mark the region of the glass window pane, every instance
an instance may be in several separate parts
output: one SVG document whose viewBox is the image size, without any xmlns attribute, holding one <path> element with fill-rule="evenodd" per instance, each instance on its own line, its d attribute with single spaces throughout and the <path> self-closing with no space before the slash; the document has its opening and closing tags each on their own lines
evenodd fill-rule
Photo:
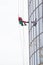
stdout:
<svg viewBox="0 0 43 65">
<path fill-rule="evenodd" d="M 33 5 L 31 0 L 31 14 L 33 12 L 33 8 L 32 5 Z"/>
<path fill-rule="evenodd" d="M 36 10 L 36 17 L 38 21 L 38 7 Z"/>
<path fill-rule="evenodd" d="M 36 27 L 37 25 L 37 35 L 39 35 L 39 22 L 38 20 Z"/>
<path fill-rule="evenodd" d="M 33 60 L 31 56 L 31 65 L 32 65 L 32 60 Z"/>
<path fill-rule="evenodd" d="M 33 16 L 35 22 L 35 11 L 33 14 L 34 18 Z"/>
<path fill-rule="evenodd" d="M 30 45 L 30 58 L 32 54 L 32 45 Z"/>
<path fill-rule="evenodd" d="M 39 37 L 37 37 L 37 49 L 39 49 Z"/>
<path fill-rule="evenodd" d="M 39 49 L 37 52 L 37 65 L 41 64 L 40 63 L 40 60 Z"/>
<path fill-rule="evenodd" d="M 40 21 L 40 34 L 42 31 L 42 18 Z"/>
<path fill-rule="evenodd" d="M 36 38 L 34 41 L 34 51 L 36 51 Z"/>
<path fill-rule="evenodd" d="M 33 0 L 33 11 L 35 8 L 35 0 Z"/>
<path fill-rule="evenodd" d="M 38 0 L 36 0 L 36 8 L 38 5 Z"/>
<path fill-rule="evenodd" d="M 31 11 L 30 6 L 29 7 L 29 12 L 32 12 Z M 29 18 L 30 17 L 30 13 L 29 14 Z"/>
<path fill-rule="evenodd" d="M 33 65 L 34 65 L 34 60 L 35 62 L 34 58 L 34 54 L 33 57 Z"/>
<path fill-rule="evenodd" d="M 36 36 L 36 29 L 34 25 L 34 39 Z"/>
<path fill-rule="evenodd" d="M 40 52 L 41 63 L 43 63 L 43 47 L 42 49 L 41 47 Z"/>
<path fill-rule="evenodd" d="M 32 52 L 34 53 L 34 43 L 32 41 L 32 49 L 33 51 Z"/>
<path fill-rule="evenodd" d="M 42 5 L 40 5 L 39 8 L 39 18 L 42 17 Z"/>
<path fill-rule="evenodd" d="M 32 31 L 30 29 L 30 42 L 32 42 Z"/>
<path fill-rule="evenodd" d="M 43 34 L 41 34 L 40 37 L 40 47 L 42 47 L 43 45 Z"/>
<path fill-rule="evenodd" d="M 33 53 L 33 44 L 31 44 L 31 56 Z"/>
<path fill-rule="evenodd" d="M 31 58 L 31 45 L 29 48 L 29 55 Z"/>
<path fill-rule="evenodd" d="M 33 26 L 32 28 L 32 41 L 33 39 Z"/>
<path fill-rule="evenodd" d="M 31 65 L 31 59 L 29 59 L 29 65 Z"/>
<path fill-rule="evenodd" d="M 39 4 L 42 3 L 42 0 L 39 0 Z"/>
<path fill-rule="evenodd" d="M 31 19 L 30 17 L 29 25 L 29 29 L 31 29 Z"/>
<path fill-rule="evenodd" d="M 37 57 L 35 52 L 35 65 L 37 65 L 36 58 Z"/>
</svg>

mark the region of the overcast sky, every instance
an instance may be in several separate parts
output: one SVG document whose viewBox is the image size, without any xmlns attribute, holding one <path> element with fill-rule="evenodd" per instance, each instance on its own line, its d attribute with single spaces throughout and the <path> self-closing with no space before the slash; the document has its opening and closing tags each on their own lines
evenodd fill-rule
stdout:
<svg viewBox="0 0 43 65">
<path fill-rule="evenodd" d="M 21 27 L 18 22 L 18 9 L 19 9 L 19 16 L 21 16 L 26 20 L 28 20 L 28 15 L 25 13 L 28 12 L 26 8 L 28 8 L 26 6 L 27 4 L 26 0 L 25 0 L 24 4 L 26 4 L 25 6 L 22 5 L 23 3 L 23 0 L 19 0 L 19 3 L 22 3 L 21 4 L 21 5 L 19 4 L 19 8 L 18 8 L 18 0 L 0 0 L 0 65 L 28 65 L 28 26 L 25 27 Z M 23 13 L 24 11 L 24 15 Z M 23 9 L 24 9 L 24 10 L 23 11 Z M 24 32 L 23 33 L 23 31 L 24 31 Z M 25 39 L 24 40 L 24 38 L 25 38 Z"/>
</svg>

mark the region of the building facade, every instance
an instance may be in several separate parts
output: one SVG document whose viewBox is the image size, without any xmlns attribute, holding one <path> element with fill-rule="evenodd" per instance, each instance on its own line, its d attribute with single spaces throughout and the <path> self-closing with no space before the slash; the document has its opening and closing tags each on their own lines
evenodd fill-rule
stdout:
<svg viewBox="0 0 43 65">
<path fill-rule="evenodd" d="M 43 65 L 43 0 L 29 0 L 28 3 L 29 3 L 28 7 L 29 11 L 28 14 L 29 12 L 29 65 Z M 33 24 L 36 23 L 35 25 Z"/>
</svg>

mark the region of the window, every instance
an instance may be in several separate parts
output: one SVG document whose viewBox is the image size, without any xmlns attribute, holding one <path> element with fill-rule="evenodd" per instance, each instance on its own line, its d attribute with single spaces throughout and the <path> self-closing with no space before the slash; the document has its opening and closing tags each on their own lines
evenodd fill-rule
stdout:
<svg viewBox="0 0 43 65">
<path fill-rule="evenodd" d="M 32 26 L 31 21 L 31 17 L 29 22 L 30 26 L 29 24 L 30 27 L 29 27 L 31 30 L 31 24 Z"/>
<path fill-rule="evenodd" d="M 40 47 L 42 47 L 43 45 L 43 34 L 41 34 L 40 37 Z"/>
<path fill-rule="evenodd" d="M 38 20 L 36 27 L 37 25 L 37 35 L 39 35 L 39 22 Z"/>
<path fill-rule="evenodd" d="M 33 44 L 31 44 L 31 55 L 32 55 L 34 50 L 33 49 Z"/>
<path fill-rule="evenodd" d="M 32 42 L 32 31 L 30 29 L 30 42 Z"/>
<path fill-rule="evenodd" d="M 40 60 L 39 49 L 37 52 L 37 65 L 41 64 L 40 63 Z"/>
<path fill-rule="evenodd" d="M 40 34 L 42 31 L 42 19 L 40 19 Z"/>
<path fill-rule="evenodd" d="M 35 0 L 33 0 L 33 11 L 35 8 Z"/>
<path fill-rule="evenodd" d="M 36 51 L 36 38 L 34 41 L 34 51 Z"/>
<path fill-rule="evenodd" d="M 36 17 L 38 21 L 38 7 L 36 10 Z M 37 1 L 38 1 L 39 0 L 37 0 Z"/>
<path fill-rule="evenodd" d="M 35 59 L 34 61 L 34 55 L 32 56 L 33 58 L 33 65 L 36 65 L 34 63 Z"/>
<path fill-rule="evenodd" d="M 37 38 L 37 49 L 39 49 L 39 35 Z"/>
<path fill-rule="evenodd" d="M 36 0 L 36 8 L 38 5 L 38 0 Z"/>
<path fill-rule="evenodd" d="M 30 58 L 32 54 L 32 45 L 30 45 Z"/>
<path fill-rule="evenodd" d="M 36 36 L 36 27 L 34 25 L 34 39 Z"/>
<path fill-rule="evenodd" d="M 37 65 L 36 57 L 37 58 L 36 53 L 35 52 L 35 65 Z"/>
<path fill-rule="evenodd" d="M 29 65 L 31 65 L 31 57 L 29 60 Z"/>
<path fill-rule="evenodd" d="M 33 14 L 34 18 L 34 22 L 35 20 L 35 11 Z"/>
<path fill-rule="evenodd" d="M 39 18 L 42 17 L 42 3 L 39 7 Z"/>
<path fill-rule="evenodd" d="M 33 5 L 31 0 L 31 14 L 33 11 Z"/>
<path fill-rule="evenodd" d="M 29 13 L 30 11 L 29 16 L 30 18 L 31 13 L 31 4 L 29 7 Z"/>
<path fill-rule="evenodd" d="M 39 4 L 42 3 L 42 0 L 39 0 Z"/>
<path fill-rule="evenodd" d="M 32 65 L 33 62 L 32 61 L 33 60 L 31 56 L 31 64 Z"/>
<path fill-rule="evenodd" d="M 34 42 L 32 42 L 32 53 L 34 53 Z"/>
<path fill-rule="evenodd" d="M 40 55 L 41 63 L 43 63 L 43 48 L 41 48 L 40 51 Z"/>
<path fill-rule="evenodd" d="M 33 26 L 32 28 L 32 41 L 33 39 Z"/>
</svg>

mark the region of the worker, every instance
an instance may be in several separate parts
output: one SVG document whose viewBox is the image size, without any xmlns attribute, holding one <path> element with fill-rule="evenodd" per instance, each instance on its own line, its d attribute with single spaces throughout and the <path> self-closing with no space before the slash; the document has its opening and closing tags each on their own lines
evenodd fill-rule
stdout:
<svg viewBox="0 0 43 65">
<path fill-rule="evenodd" d="M 23 21 L 21 17 L 18 17 L 19 22 L 21 25 L 22 26 L 26 25 L 26 21 Z"/>
</svg>

